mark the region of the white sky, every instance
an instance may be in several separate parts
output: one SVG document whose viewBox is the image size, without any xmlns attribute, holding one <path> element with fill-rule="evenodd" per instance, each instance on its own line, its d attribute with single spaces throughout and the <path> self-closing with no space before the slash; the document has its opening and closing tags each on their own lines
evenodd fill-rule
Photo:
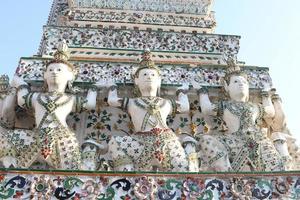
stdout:
<svg viewBox="0 0 300 200">
<path fill-rule="evenodd" d="M 300 30 L 299 26 L 300 16 L 300 0 L 215 0 L 213 10 L 216 11 L 217 23 L 218 23 L 216 33 L 221 34 L 242 35 L 239 60 L 244 61 L 249 65 L 256 65 L 270 68 L 270 73 L 274 84 L 283 100 L 291 132 L 300 139 L 300 122 L 298 114 L 300 111 L 300 79 L 300 67 L 299 63 L 300 55 Z M 5 1 L 1 2 L 0 13 L 0 22 L 1 26 L 0 37 L 0 74 L 7 74 L 12 77 L 20 57 L 34 55 L 37 51 L 42 35 L 42 26 L 46 24 L 52 2 L 52 0 L 22 0 L 18 1 Z"/>
</svg>

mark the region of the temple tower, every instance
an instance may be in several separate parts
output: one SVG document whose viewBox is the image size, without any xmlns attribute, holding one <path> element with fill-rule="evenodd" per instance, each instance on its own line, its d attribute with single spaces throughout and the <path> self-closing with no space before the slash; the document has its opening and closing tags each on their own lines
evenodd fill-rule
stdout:
<svg viewBox="0 0 300 200">
<path fill-rule="evenodd" d="M 175 91 L 182 85 L 189 84 L 190 88 L 187 93 L 190 101 L 190 112 L 181 114 L 177 113 L 168 119 L 167 124 L 179 139 L 188 134 L 198 143 L 202 136 L 212 132 L 225 132 L 225 125 L 220 116 L 212 117 L 204 114 L 200 108 L 197 90 L 190 84 L 194 81 L 206 88 L 213 102 L 227 98 L 223 89 L 223 79 L 228 73 L 228 60 L 241 66 L 248 79 L 250 91 L 250 100 L 254 103 L 261 103 L 263 98 L 260 91 L 267 85 L 271 85 L 272 81 L 267 68 L 247 65 L 237 59 L 240 45 L 240 36 L 235 35 L 215 34 L 216 22 L 212 8 L 213 0 L 54 0 L 47 23 L 43 28 L 43 34 L 37 55 L 20 59 L 17 73 L 30 87 L 33 92 L 40 92 L 44 90 L 44 72 L 48 63 L 52 59 L 60 43 L 65 40 L 70 52 L 69 62 L 76 68 L 76 79 L 68 93 L 79 97 L 86 96 L 89 90 L 94 89 L 96 83 L 117 83 L 120 96 L 134 97 L 134 91 L 132 75 L 141 62 L 141 53 L 147 49 L 152 52 L 152 59 L 161 71 L 162 82 L 159 94 L 164 98 L 174 98 L 179 94 Z M 240 172 L 209 173 L 201 171 L 196 173 L 144 172 L 119 172 L 111 171 L 113 164 L 106 148 L 112 136 L 129 136 L 133 134 L 133 126 L 127 113 L 120 109 L 110 107 L 107 102 L 108 87 L 101 87 L 98 91 L 97 106 L 95 110 L 74 112 L 68 117 L 67 124 L 76 134 L 82 153 L 82 159 L 92 161 L 86 164 L 94 171 L 55 170 L 50 166 L 39 162 L 33 163 L 30 169 L 21 170 L 11 169 L 1 170 L 0 181 L 0 199 L 22 198 L 45 199 L 235 199 L 299 198 L 300 172 L 286 173 L 251 172 L 251 174 Z M 8 140 L 17 145 L 24 145 L 26 135 L 21 131 L 26 129 L 35 130 L 36 125 L 31 113 L 18 107 L 14 129 L 10 129 L 17 137 Z M 3 91 L 8 88 L 7 77 L 1 77 Z M 265 121 L 262 125 L 267 136 L 272 131 Z M 189 161 L 201 160 L 201 154 L 188 157 Z M 280 126 L 277 140 L 283 141 L 280 134 L 283 126 Z M 182 140 L 183 147 L 189 141 Z M 293 145 L 293 152 L 297 152 L 297 147 Z M 246 143 L 253 147 L 252 143 Z M 19 143 L 14 141 L 24 141 Z"/>
</svg>

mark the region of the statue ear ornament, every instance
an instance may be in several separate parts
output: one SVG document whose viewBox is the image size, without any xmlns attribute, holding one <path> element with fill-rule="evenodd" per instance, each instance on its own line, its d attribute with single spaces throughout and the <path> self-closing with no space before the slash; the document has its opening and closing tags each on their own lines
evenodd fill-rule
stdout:
<svg viewBox="0 0 300 200">
<path fill-rule="evenodd" d="M 222 87 L 221 87 L 220 91 L 221 89 L 220 94 L 221 94 L 220 99 L 222 99 L 226 101 L 227 100 L 229 100 L 229 95 L 225 89 L 226 88 Z"/>
<path fill-rule="evenodd" d="M 160 84 L 157 90 L 157 96 L 160 97 L 161 95 L 161 87 Z"/>
<path fill-rule="evenodd" d="M 73 81 L 69 80 L 67 83 L 67 88 L 70 90 L 72 90 L 73 86 Z"/>
<path fill-rule="evenodd" d="M 135 84 L 134 83 L 133 95 L 136 97 L 140 97 L 141 95 L 141 93 L 137 85 Z"/>
</svg>

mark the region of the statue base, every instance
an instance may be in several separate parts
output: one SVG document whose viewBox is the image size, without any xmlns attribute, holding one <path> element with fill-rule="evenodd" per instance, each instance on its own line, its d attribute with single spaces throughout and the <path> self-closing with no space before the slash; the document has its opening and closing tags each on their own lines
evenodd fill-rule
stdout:
<svg viewBox="0 0 300 200">
<path fill-rule="evenodd" d="M 253 172 L 235 173 L 231 172 L 221 173 L 183 173 L 139 172 L 107 172 L 85 171 L 46 170 L 6 169 L 0 169 L 0 199 L 58 199 L 62 200 L 69 199 L 97 199 L 101 200 L 120 199 L 126 200 L 135 199 L 159 199 L 163 200 L 180 199 L 197 199 L 201 200 L 218 199 L 300 199 L 300 171 L 278 172 Z"/>
</svg>

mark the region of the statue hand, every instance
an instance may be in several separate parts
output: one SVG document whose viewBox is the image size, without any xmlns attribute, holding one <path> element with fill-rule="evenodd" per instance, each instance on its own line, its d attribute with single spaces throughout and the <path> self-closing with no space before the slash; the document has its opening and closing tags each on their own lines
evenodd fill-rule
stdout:
<svg viewBox="0 0 300 200">
<path fill-rule="evenodd" d="M 16 158 L 15 158 L 11 156 L 6 156 L 1 159 L 3 164 L 5 168 L 17 167 L 17 162 Z"/>
<path fill-rule="evenodd" d="M 275 94 L 276 94 L 276 88 L 271 88 L 270 92 L 271 96 Z"/>
<path fill-rule="evenodd" d="M 197 90 L 202 88 L 202 87 L 199 81 L 198 82 L 196 77 L 193 78 L 191 83 L 194 89 L 198 89 Z"/>
<path fill-rule="evenodd" d="M 16 87 L 16 88 L 20 86 L 21 85 L 25 85 L 23 84 L 27 85 L 27 83 L 23 80 L 24 79 L 20 77 L 16 74 L 15 74 L 12 80 L 11 85 L 12 87 Z"/>
<path fill-rule="evenodd" d="M 264 82 L 263 81 L 262 86 L 263 84 L 262 91 L 269 92 L 271 89 L 271 83 L 269 82 Z"/>
<path fill-rule="evenodd" d="M 188 90 L 189 88 L 189 83 L 182 83 L 182 85 L 177 89 L 180 90 Z"/>
<path fill-rule="evenodd" d="M 116 83 L 112 81 L 108 81 L 100 80 L 96 82 L 95 85 L 97 88 L 109 88 L 113 86 L 116 86 Z"/>
</svg>

